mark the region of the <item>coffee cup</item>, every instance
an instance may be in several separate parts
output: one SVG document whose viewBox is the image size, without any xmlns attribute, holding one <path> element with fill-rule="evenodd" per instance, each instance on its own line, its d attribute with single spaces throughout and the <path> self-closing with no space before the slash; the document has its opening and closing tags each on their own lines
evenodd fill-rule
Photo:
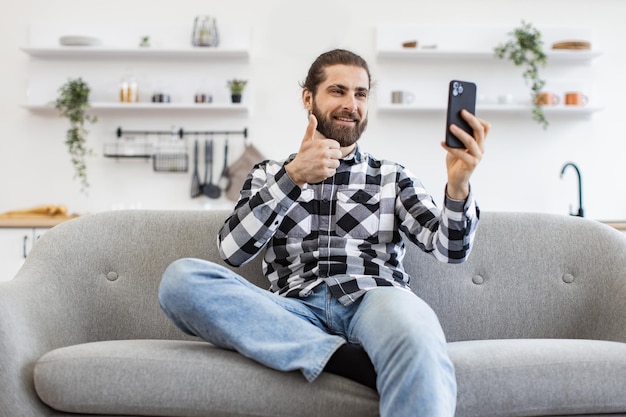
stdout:
<svg viewBox="0 0 626 417">
<path fill-rule="evenodd" d="M 566 93 L 565 94 L 565 105 L 572 106 L 583 106 L 587 104 L 588 102 L 588 97 L 581 92 L 568 92 Z"/>
<path fill-rule="evenodd" d="M 415 98 L 415 97 L 411 92 L 405 91 L 397 90 L 391 92 L 391 102 L 394 104 L 409 104 L 413 102 Z"/>
<path fill-rule="evenodd" d="M 537 93 L 537 94 L 535 98 L 535 104 L 540 105 L 546 105 L 551 106 L 556 105 L 560 103 L 560 97 L 555 94 L 551 92 L 550 92 L 545 91 Z"/>
<path fill-rule="evenodd" d="M 507 94 L 502 94 L 498 96 L 498 103 L 501 104 L 512 104 L 514 100 L 514 96 L 511 94 Z"/>
</svg>

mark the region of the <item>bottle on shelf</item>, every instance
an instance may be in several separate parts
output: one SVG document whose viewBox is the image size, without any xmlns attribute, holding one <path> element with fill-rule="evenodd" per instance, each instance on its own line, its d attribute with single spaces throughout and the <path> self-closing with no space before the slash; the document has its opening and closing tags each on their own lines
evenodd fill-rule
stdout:
<svg viewBox="0 0 626 417">
<path fill-rule="evenodd" d="M 120 84 L 120 101 L 124 103 L 135 103 L 139 101 L 138 97 L 138 84 L 136 79 L 132 73 L 129 73 L 123 77 Z"/>
</svg>

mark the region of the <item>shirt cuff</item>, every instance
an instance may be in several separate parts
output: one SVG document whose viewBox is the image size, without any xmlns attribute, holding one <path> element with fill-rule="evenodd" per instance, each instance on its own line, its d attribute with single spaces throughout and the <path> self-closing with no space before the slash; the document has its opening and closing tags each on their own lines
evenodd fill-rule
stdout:
<svg viewBox="0 0 626 417">
<path fill-rule="evenodd" d="M 463 214 L 470 219 L 479 216 L 479 211 L 472 192 L 471 185 L 469 187 L 469 193 L 466 199 L 462 200 L 454 199 L 448 196 L 447 191 L 447 184 L 444 194 L 444 207 L 447 211 L 455 213 Z"/>
<path fill-rule="evenodd" d="M 284 166 L 274 175 L 274 184 L 271 184 L 269 188 L 270 192 L 277 202 L 285 208 L 291 207 L 301 195 L 302 190 L 289 176 L 286 171 Z"/>
</svg>

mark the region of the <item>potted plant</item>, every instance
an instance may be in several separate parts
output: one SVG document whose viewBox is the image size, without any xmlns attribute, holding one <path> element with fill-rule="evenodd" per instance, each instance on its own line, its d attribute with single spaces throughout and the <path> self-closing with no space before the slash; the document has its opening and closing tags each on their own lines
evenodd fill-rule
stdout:
<svg viewBox="0 0 626 417">
<path fill-rule="evenodd" d="M 523 78 L 531 84 L 531 92 L 533 107 L 532 113 L 533 119 L 547 129 L 548 123 L 540 103 L 537 99 L 537 95 L 545 85 L 545 81 L 540 78 L 539 71 L 539 66 L 545 66 L 547 57 L 543 49 L 543 43 L 540 32 L 529 23 L 522 21 L 520 27 L 509 33 L 513 38 L 503 44 L 498 45 L 494 50 L 496 57 L 503 59 L 507 58 L 512 61 L 515 65 L 524 67 Z"/>
<path fill-rule="evenodd" d="M 247 80 L 232 79 L 227 82 L 229 88 L 231 93 L 231 99 L 232 103 L 240 103 L 241 101 L 243 91 L 247 83 Z"/>
<path fill-rule="evenodd" d="M 75 79 L 70 79 L 63 85 L 59 89 L 59 95 L 55 102 L 55 108 L 60 111 L 60 115 L 68 119 L 70 126 L 66 133 L 66 139 L 65 143 L 68 149 L 75 172 L 75 178 L 79 179 L 81 183 L 81 192 L 86 193 L 89 186 L 86 173 L 86 164 L 85 157 L 94 153 L 86 147 L 86 139 L 88 132 L 85 127 L 86 122 L 96 123 L 97 117 L 86 114 L 89 104 L 88 99 L 90 91 L 90 87 L 80 78 Z"/>
</svg>

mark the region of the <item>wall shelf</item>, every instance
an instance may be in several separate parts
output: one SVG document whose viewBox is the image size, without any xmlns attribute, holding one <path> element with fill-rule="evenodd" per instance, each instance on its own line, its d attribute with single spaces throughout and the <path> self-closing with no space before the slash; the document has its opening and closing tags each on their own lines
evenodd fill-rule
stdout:
<svg viewBox="0 0 626 417">
<path fill-rule="evenodd" d="M 444 113 L 447 106 L 418 105 L 378 105 L 378 112 L 382 114 L 421 114 Z M 544 107 L 544 113 L 548 116 L 578 117 L 585 116 L 590 116 L 595 113 L 604 110 L 600 107 L 594 106 L 569 107 L 561 106 Z M 487 114 L 514 115 L 519 114 L 527 115 L 533 110 L 530 105 L 482 105 L 478 104 L 475 112 L 480 116 L 482 114 Z"/>
<path fill-rule="evenodd" d="M 170 111 L 174 110 L 214 112 L 225 112 L 235 114 L 248 114 L 248 106 L 241 104 L 187 103 L 121 103 L 99 102 L 90 103 L 90 111 L 98 112 L 111 111 L 137 112 L 140 111 Z M 57 112 L 53 104 L 25 104 L 21 107 L 34 112 Z"/>
<path fill-rule="evenodd" d="M 379 50 L 377 55 L 379 59 L 402 59 L 420 61 L 461 60 L 488 60 L 508 62 L 495 57 L 493 51 L 482 50 L 480 51 L 462 50 L 413 49 L 408 48 L 404 49 L 395 49 Z M 551 50 L 546 52 L 548 64 L 553 63 L 583 63 L 590 62 L 603 54 L 599 51 L 583 50 Z"/>
<path fill-rule="evenodd" d="M 139 47 L 129 48 L 117 48 L 94 46 L 67 46 L 63 47 L 47 46 L 42 47 L 24 47 L 20 49 L 27 54 L 33 57 L 50 59 L 71 58 L 91 58 L 110 59 L 119 58 L 123 59 L 128 58 L 151 58 L 155 59 L 168 58 L 191 59 L 243 59 L 247 60 L 249 57 L 249 50 L 241 48 L 232 49 L 222 48 L 202 48 L 198 47 L 168 48 Z"/>
<path fill-rule="evenodd" d="M 378 114 L 406 114 L 410 115 L 425 114 L 441 114 L 445 117 L 446 101 L 428 101 L 429 97 L 443 98 L 443 90 L 450 80 L 460 76 L 466 76 L 479 84 L 482 97 L 478 97 L 477 114 L 489 117 L 531 115 L 533 107 L 530 99 L 524 100 L 529 91 L 519 81 L 518 71 L 513 71 L 514 64 L 507 59 L 498 59 L 494 53 L 494 47 L 510 38 L 510 28 L 469 26 L 465 27 L 409 25 L 388 24 L 377 27 L 377 60 L 381 67 L 381 85 L 378 96 Z M 546 90 L 554 93 L 562 100 L 557 106 L 543 106 L 545 116 L 573 120 L 589 117 L 604 109 L 592 100 L 586 106 L 564 106 L 563 101 L 564 94 L 569 91 L 582 91 L 593 96 L 591 63 L 603 53 L 596 50 L 572 50 L 550 49 L 552 45 L 564 39 L 593 39 L 592 34 L 588 30 L 579 28 L 544 28 L 542 32 L 547 58 L 546 73 Z M 409 104 L 391 104 L 391 93 L 398 90 L 407 91 L 417 99 Z M 415 71 L 425 66 L 430 70 L 436 69 L 438 75 L 425 80 L 415 76 Z M 511 104 L 498 104 L 498 99 L 504 95 L 515 97 Z M 417 45 L 411 49 L 402 46 L 408 41 L 415 41 Z M 468 36 L 457 36 L 465 32 Z"/>
<path fill-rule="evenodd" d="M 25 104 L 21 106 L 32 112 L 56 112 L 53 104 L 65 74 L 78 74 L 90 83 L 91 112 L 142 115 L 153 113 L 162 114 L 180 111 L 206 114 L 233 115 L 248 114 L 249 103 L 232 104 L 226 88 L 226 79 L 234 76 L 247 78 L 250 49 L 250 28 L 243 26 L 220 26 L 220 46 L 210 47 L 192 46 L 189 38 L 191 27 L 187 25 L 101 26 L 87 24 L 55 25 L 48 22 L 30 25 L 29 43 L 20 49 L 32 59 L 43 61 L 33 66 L 34 71 L 28 82 Z M 119 103 L 119 80 L 123 77 L 136 77 L 141 94 L 137 103 Z M 60 45 L 61 38 L 69 33 L 87 35 L 98 40 L 92 45 Z M 169 103 L 152 103 L 149 98 L 155 93 L 165 91 L 172 94 L 173 100 Z M 210 94 L 214 100 L 210 103 L 194 103 L 194 96 L 199 92 Z M 139 46 L 139 42 L 146 34 L 150 34 L 150 46 Z M 126 75 L 119 69 L 118 75 L 111 75 L 109 68 L 126 67 Z M 209 72 L 206 68 L 206 64 L 216 64 Z M 175 71 L 169 69 L 172 64 L 177 66 Z M 51 66 L 51 71 L 45 71 L 47 66 Z"/>
</svg>

